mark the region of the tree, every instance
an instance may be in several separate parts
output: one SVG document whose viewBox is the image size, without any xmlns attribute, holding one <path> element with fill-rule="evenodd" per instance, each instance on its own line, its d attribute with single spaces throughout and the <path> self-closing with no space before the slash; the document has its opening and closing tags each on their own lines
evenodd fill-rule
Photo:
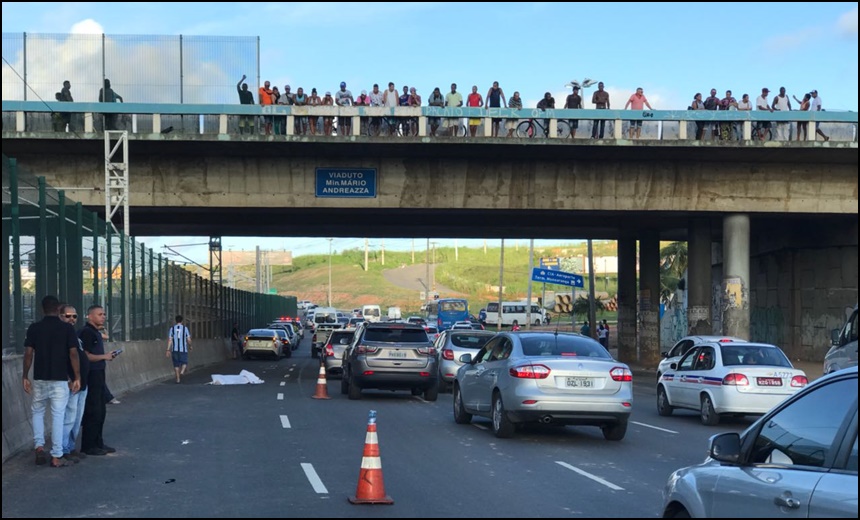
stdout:
<svg viewBox="0 0 860 520">
<path fill-rule="evenodd" d="M 584 296 L 581 296 L 575 300 L 573 306 L 573 315 L 581 315 L 587 318 L 589 311 L 589 302 L 588 298 Z M 595 299 L 595 310 L 598 312 L 602 312 L 606 310 L 605 305 L 600 299 Z"/>
<path fill-rule="evenodd" d="M 672 242 L 660 249 L 660 281 L 661 285 L 660 294 L 660 301 L 668 307 L 671 307 L 674 301 L 675 292 L 680 288 L 683 288 L 683 278 L 688 266 L 688 250 L 686 242 Z"/>
</svg>

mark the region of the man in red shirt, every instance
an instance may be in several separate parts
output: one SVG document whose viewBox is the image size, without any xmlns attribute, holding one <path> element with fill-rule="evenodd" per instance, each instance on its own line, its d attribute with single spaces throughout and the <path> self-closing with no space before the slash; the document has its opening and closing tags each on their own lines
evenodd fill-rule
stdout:
<svg viewBox="0 0 860 520">
<path fill-rule="evenodd" d="M 649 110 L 653 110 L 644 94 L 643 88 L 639 86 L 636 91 L 629 99 L 625 106 L 625 110 L 630 108 L 633 110 L 642 111 L 646 105 Z M 640 120 L 631 121 L 628 130 L 628 138 L 633 139 L 634 131 L 635 129 L 635 136 L 637 139 L 641 137 L 641 129 L 642 121 Z"/>
<path fill-rule="evenodd" d="M 259 88 L 258 96 L 259 104 L 264 106 L 273 105 L 274 103 L 274 98 L 273 96 L 274 92 L 270 87 L 270 82 L 265 80 L 264 86 Z M 264 126 L 266 135 L 271 135 L 273 127 L 273 116 L 264 116 Z"/>
</svg>

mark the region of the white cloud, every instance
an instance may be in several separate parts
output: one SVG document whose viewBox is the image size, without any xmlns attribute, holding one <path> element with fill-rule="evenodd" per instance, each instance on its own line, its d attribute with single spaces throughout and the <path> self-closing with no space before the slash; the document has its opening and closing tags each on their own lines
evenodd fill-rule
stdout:
<svg viewBox="0 0 860 520">
<path fill-rule="evenodd" d="M 794 32 L 771 37 L 765 41 L 764 47 L 767 52 L 784 52 L 802 47 L 804 45 L 819 38 L 825 34 L 825 28 L 820 27 L 807 27 Z"/>
<path fill-rule="evenodd" d="M 851 10 L 842 14 L 836 24 L 839 33 L 844 36 L 851 37 L 855 39 L 858 37 L 858 7 L 856 6 Z"/>
<path fill-rule="evenodd" d="M 75 34 L 103 34 L 104 30 L 101 24 L 92 19 L 86 19 L 72 25 L 70 33 Z"/>
</svg>

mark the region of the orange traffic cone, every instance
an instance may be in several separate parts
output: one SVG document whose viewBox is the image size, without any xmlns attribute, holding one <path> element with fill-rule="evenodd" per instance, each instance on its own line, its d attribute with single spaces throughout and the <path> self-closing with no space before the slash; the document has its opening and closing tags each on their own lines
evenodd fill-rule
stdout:
<svg viewBox="0 0 860 520">
<path fill-rule="evenodd" d="M 384 504 L 389 505 L 394 503 L 393 499 L 385 494 L 378 443 L 376 425 L 376 410 L 370 410 L 364 450 L 356 493 L 355 497 L 350 497 L 349 501 L 354 504 Z"/>
<path fill-rule="evenodd" d="M 316 391 L 312 398 L 317 399 L 330 399 L 327 390 L 326 374 L 325 365 L 321 363 L 320 370 L 317 382 Z"/>
</svg>

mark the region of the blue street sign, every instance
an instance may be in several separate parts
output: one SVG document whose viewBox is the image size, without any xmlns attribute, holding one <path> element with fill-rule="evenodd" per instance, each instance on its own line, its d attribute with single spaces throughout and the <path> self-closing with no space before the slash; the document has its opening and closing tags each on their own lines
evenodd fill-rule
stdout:
<svg viewBox="0 0 860 520">
<path fill-rule="evenodd" d="M 377 170 L 373 168 L 316 168 L 316 190 L 315 197 L 320 198 L 374 198 L 377 194 Z"/>
<path fill-rule="evenodd" d="M 539 263 L 542 269 L 548 269 L 558 271 L 560 271 L 560 258 L 541 258 Z"/>
<path fill-rule="evenodd" d="M 583 288 L 584 286 L 584 278 L 580 275 L 537 267 L 534 267 L 532 273 L 531 280 L 538 282 L 542 282 L 560 285 Z"/>
</svg>

